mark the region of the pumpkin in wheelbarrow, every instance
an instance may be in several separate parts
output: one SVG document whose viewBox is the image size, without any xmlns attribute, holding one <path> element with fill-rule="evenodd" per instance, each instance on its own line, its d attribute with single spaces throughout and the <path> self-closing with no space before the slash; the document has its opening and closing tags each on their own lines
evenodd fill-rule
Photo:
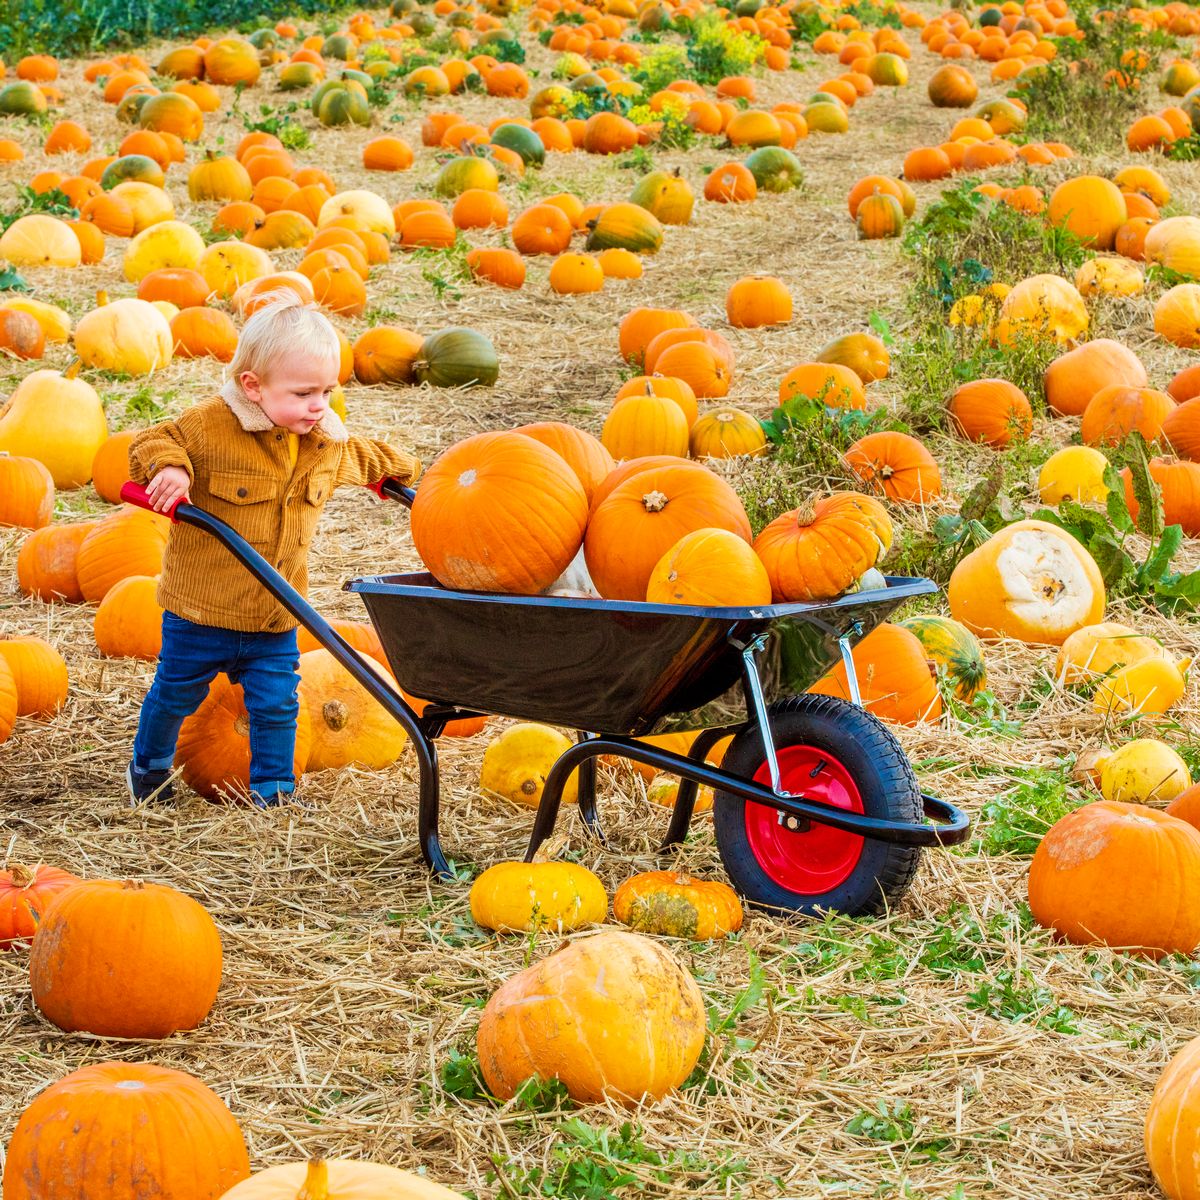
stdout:
<svg viewBox="0 0 1200 1200">
<path fill-rule="evenodd" d="M 573 468 L 558 454 L 533 438 L 514 432 L 477 434 L 451 447 L 434 462 L 425 474 L 411 510 L 412 539 L 427 568 L 445 588 L 515 594 L 537 594 L 555 582 L 574 558 L 582 542 L 588 514 L 587 494 Z"/>
<path fill-rule="evenodd" d="M 960 561 L 951 577 L 947 593 L 952 617 L 983 638 L 1012 638 L 1027 644 L 1061 645 L 1076 630 L 1102 621 L 1106 599 L 1105 586 L 1096 562 L 1084 546 L 1063 529 L 1044 521 L 1022 520 L 1006 527 Z"/>
</svg>

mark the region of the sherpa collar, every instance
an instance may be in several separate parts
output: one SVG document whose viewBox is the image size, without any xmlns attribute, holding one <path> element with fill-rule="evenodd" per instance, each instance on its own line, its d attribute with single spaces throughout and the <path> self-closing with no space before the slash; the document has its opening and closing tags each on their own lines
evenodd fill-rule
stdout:
<svg viewBox="0 0 1200 1200">
<path fill-rule="evenodd" d="M 249 400 L 236 380 L 227 380 L 220 393 L 243 429 L 248 432 L 267 432 L 275 427 L 260 407 Z M 340 417 L 330 408 L 316 427 L 334 442 L 347 442 L 348 433 Z"/>
</svg>

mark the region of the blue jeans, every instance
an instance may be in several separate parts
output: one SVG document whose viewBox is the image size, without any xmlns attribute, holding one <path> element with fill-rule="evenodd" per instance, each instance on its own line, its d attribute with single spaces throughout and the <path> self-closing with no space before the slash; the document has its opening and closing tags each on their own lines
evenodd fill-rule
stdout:
<svg viewBox="0 0 1200 1200">
<path fill-rule="evenodd" d="M 133 766 L 138 771 L 171 770 L 181 725 L 202 703 L 214 678 L 223 671 L 233 683 L 242 685 L 249 721 L 251 791 L 265 800 L 294 791 L 293 763 L 298 711 L 298 649 L 295 629 L 282 633 L 252 633 L 196 624 L 167 611 L 162 616 L 162 647 L 154 681 L 142 705 L 133 753 Z"/>
</svg>

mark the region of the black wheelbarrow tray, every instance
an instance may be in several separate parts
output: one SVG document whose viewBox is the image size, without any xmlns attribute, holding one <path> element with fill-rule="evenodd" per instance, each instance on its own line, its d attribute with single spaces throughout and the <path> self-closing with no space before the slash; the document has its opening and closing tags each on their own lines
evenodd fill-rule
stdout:
<svg viewBox="0 0 1200 1200">
<path fill-rule="evenodd" d="M 918 868 L 921 848 L 961 843 L 969 834 L 969 819 L 953 805 L 922 793 L 905 754 L 888 728 L 860 706 L 851 648 L 905 600 L 937 590 L 928 579 L 890 577 L 886 586 L 821 603 L 774 604 L 752 608 L 704 608 L 564 597 L 484 594 L 445 589 L 427 572 L 363 577 L 343 585 L 361 597 L 403 691 L 430 701 L 421 714 L 362 661 L 354 650 L 260 554 L 224 522 L 190 504 L 179 504 L 167 515 L 213 534 L 405 729 L 412 741 L 419 767 L 418 835 L 424 860 L 440 877 L 453 877 L 438 836 L 439 780 L 436 740 L 452 720 L 486 713 L 572 728 L 579 739 L 557 759 L 545 782 L 526 856 L 530 860 L 555 826 L 565 783 L 577 771 L 579 813 L 591 834 L 604 843 L 596 806 L 596 759 L 603 754 L 625 758 L 681 778 L 662 849 L 684 840 L 701 784 L 713 789 L 716 846 L 733 884 L 753 904 L 780 910 L 875 913 L 904 893 Z M 851 701 L 805 692 L 840 660 L 845 665 Z M 686 756 L 637 739 L 645 734 L 698 729 Z M 719 768 L 704 760 L 718 741 L 733 736 Z M 411 505 L 412 490 L 387 482 L 382 494 Z M 126 483 L 122 499 L 147 507 L 145 489 Z"/>
</svg>

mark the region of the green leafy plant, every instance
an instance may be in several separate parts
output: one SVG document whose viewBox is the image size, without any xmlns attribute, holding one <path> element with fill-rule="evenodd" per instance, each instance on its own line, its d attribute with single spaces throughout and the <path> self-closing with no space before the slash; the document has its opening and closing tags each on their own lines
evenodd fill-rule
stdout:
<svg viewBox="0 0 1200 1200">
<path fill-rule="evenodd" d="M 1008 854 L 1022 856 L 1031 856 L 1050 827 L 1078 805 L 1069 792 L 1064 774 L 1059 770 L 1032 769 L 1010 787 L 984 805 L 978 845 L 983 852 L 990 855 Z"/>
<path fill-rule="evenodd" d="M 643 93 L 648 97 L 664 89 L 675 80 L 688 77 L 691 72 L 691 64 L 684 47 L 674 44 L 661 44 L 642 56 L 637 65 L 630 70 L 629 77 L 642 88 Z"/>
<path fill-rule="evenodd" d="M 69 197 L 56 187 L 40 193 L 36 192 L 30 187 L 23 185 L 17 188 L 17 203 L 12 208 L 0 214 L 0 232 L 5 230 L 21 217 L 36 213 L 42 213 L 72 219 L 79 218 L 79 212 L 72 204 Z"/>
<path fill-rule="evenodd" d="M 894 1101 L 889 1105 L 885 1099 L 879 1099 L 874 1110 L 860 1109 L 846 1125 L 846 1132 L 853 1136 L 894 1146 L 902 1146 L 915 1156 L 936 1161 L 942 1152 L 952 1146 L 952 1139 L 940 1136 L 918 1136 L 918 1128 L 914 1112 L 908 1102 Z"/>
<path fill-rule="evenodd" d="M 1200 608 L 1200 571 L 1184 572 L 1172 570 L 1173 561 L 1185 542 L 1180 525 L 1165 526 L 1161 489 L 1149 472 L 1149 451 L 1145 440 L 1136 431 L 1127 441 L 1124 451 L 1137 510 L 1136 518 L 1130 514 L 1123 480 L 1113 464 L 1107 468 L 1103 479 L 1109 490 L 1103 509 L 1065 500 L 1057 510 L 1042 508 L 1034 516 L 1061 526 L 1079 540 L 1092 554 L 1111 593 L 1141 602 L 1168 613 L 1189 612 Z M 1149 541 L 1143 554 L 1138 551 L 1137 533 Z"/>
<path fill-rule="evenodd" d="M 702 83 L 713 86 L 727 76 L 746 74 L 766 54 L 766 42 L 762 38 L 737 30 L 715 15 L 705 15 L 692 25 L 686 53 L 692 67 L 693 78 Z"/>
<path fill-rule="evenodd" d="M 978 988 L 968 994 L 966 1002 L 968 1007 L 997 1018 L 1019 1023 L 1031 1023 L 1042 1029 L 1073 1035 L 1080 1032 L 1076 1022 L 1076 1015 L 1070 1008 L 1060 1004 L 1049 989 L 1034 982 L 1028 968 L 1017 971 L 1002 969 L 992 978 L 981 982 Z"/>
<path fill-rule="evenodd" d="M 698 1063 L 682 1086 L 682 1091 L 698 1087 L 707 1094 L 715 1094 L 719 1089 L 712 1073 L 717 1063 L 723 1060 L 732 1060 L 735 1075 L 745 1078 L 752 1074 L 748 1062 L 742 1057 L 756 1046 L 758 1040 L 737 1034 L 736 1027 L 743 1017 L 762 1001 L 765 993 L 766 976 L 757 955 L 747 947 L 748 969 L 748 982 L 727 1011 L 714 1004 L 707 1005 L 708 1035 Z"/>
<path fill-rule="evenodd" d="M 264 132 L 277 137 L 284 147 L 290 151 L 304 151 L 312 145 L 310 132 L 291 115 L 299 109 L 295 102 L 290 102 L 281 113 L 269 104 L 260 104 L 258 118 L 248 113 L 237 112 L 247 132 Z"/>
</svg>

